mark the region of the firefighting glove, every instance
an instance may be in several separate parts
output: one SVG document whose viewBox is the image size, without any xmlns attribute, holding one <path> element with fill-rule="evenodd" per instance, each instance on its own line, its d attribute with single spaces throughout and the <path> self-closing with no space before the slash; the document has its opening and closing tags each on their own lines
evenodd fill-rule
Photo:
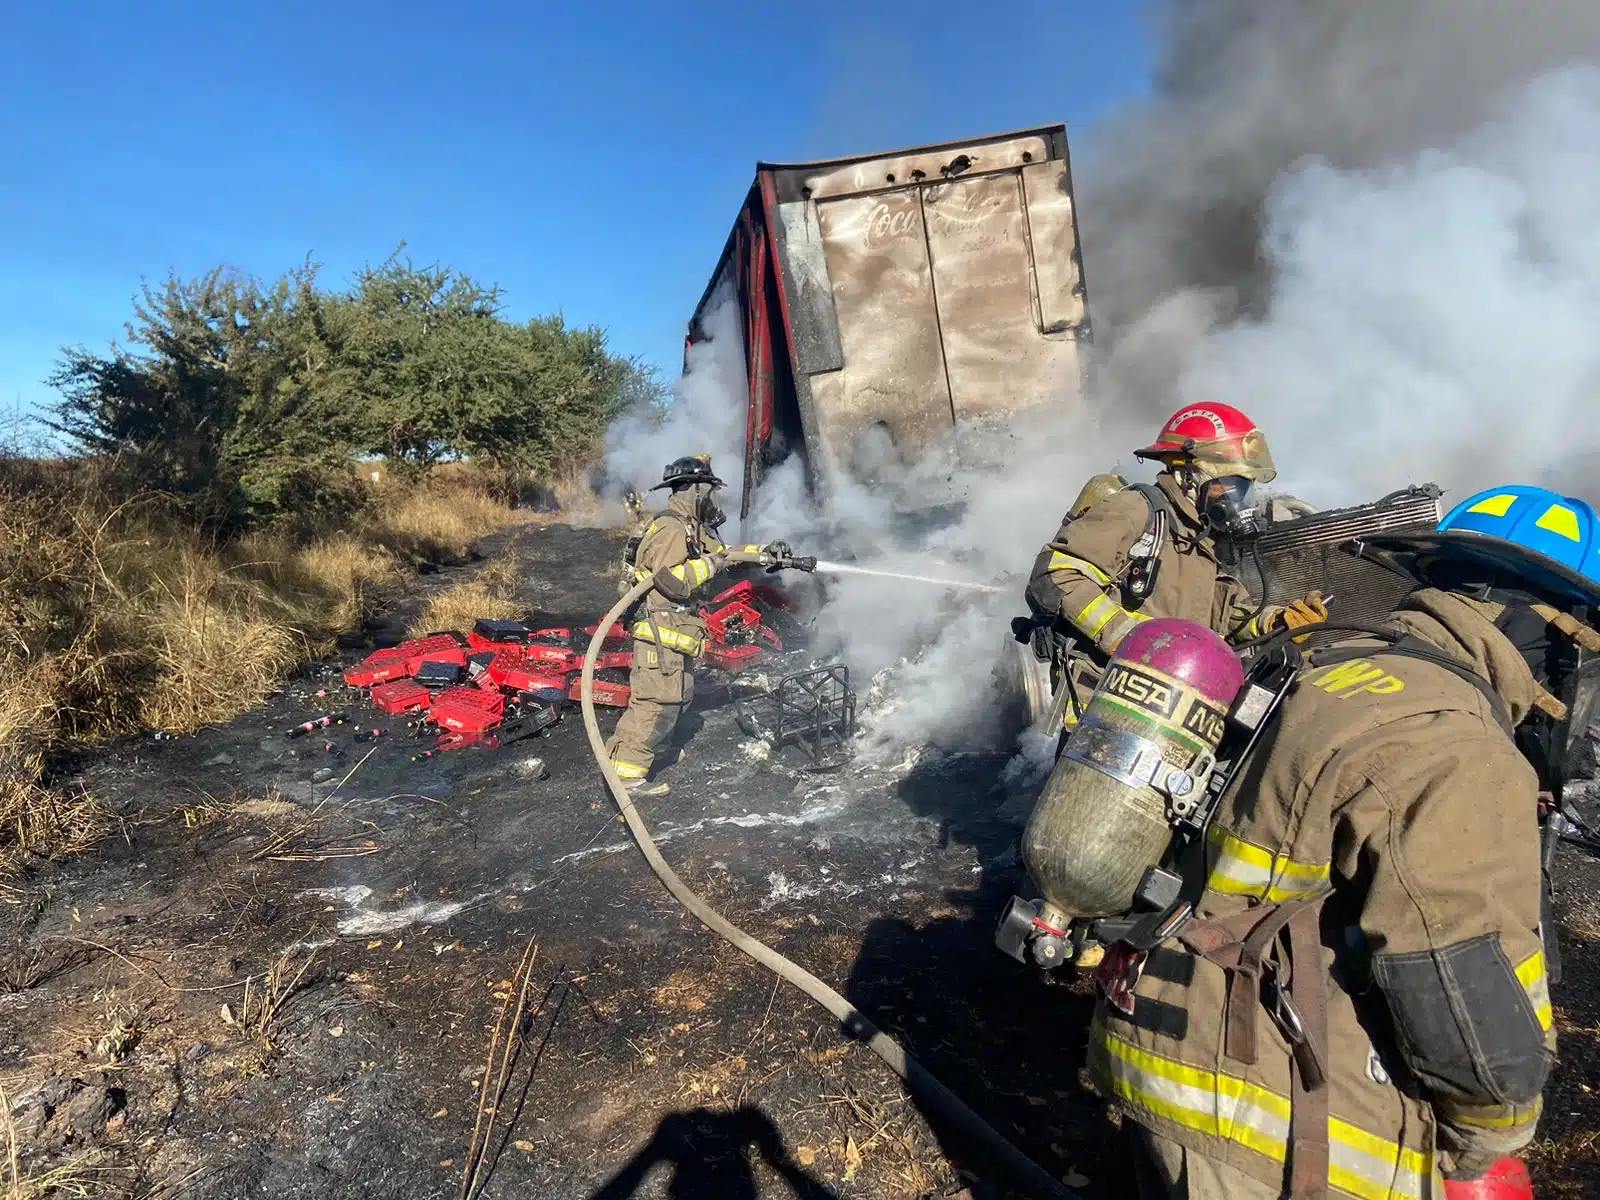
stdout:
<svg viewBox="0 0 1600 1200">
<path fill-rule="evenodd" d="M 1325 622 L 1330 614 L 1319 590 L 1313 590 L 1304 597 L 1289 604 L 1280 610 L 1278 623 L 1282 628 L 1294 629 Z"/>
<path fill-rule="evenodd" d="M 784 561 L 793 557 L 792 547 L 786 542 L 781 540 L 776 540 L 762 547 L 761 552 L 764 558 L 770 565 Z"/>
</svg>

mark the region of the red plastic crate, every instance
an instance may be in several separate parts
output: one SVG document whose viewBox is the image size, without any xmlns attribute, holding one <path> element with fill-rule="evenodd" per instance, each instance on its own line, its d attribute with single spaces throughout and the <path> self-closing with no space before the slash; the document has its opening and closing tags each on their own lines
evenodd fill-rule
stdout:
<svg viewBox="0 0 1600 1200">
<path fill-rule="evenodd" d="M 347 668 L 342 674 L 346 684 L 353 687 L 368 687 L 405 676 L 410 674 L 409 655 L 398 646 L 375 651 L 360 663 Z"/>
<path fill-rule="evenodd" d="M 628 639 L 629 635 L 625 627 L 619 624 L 615 624 L 608 629 L 603 643 L 604 647 L 614 648 L 625 644 Z M 586 650 L 588 643 L 592 638 L 598 626 L 589 626 L 582 630 L 578 644 Z"/>
<path fill-rule="evenodd" d="M 571 670 L 581 667 L 583 657 L 572 650 L 570 646 L 542 643 L 531 643 L 521 649 L 529 662 L 545 664 L 560 670 Z"/>
<path fill-rule="evenodd" d="M 734 600 L 716 609 L 702 609 L 702 614 L 712 641 L 725 642 L 742 634 L 754 636 L 754 632 L 761 627 L 761 615 L 753 606 L 741 600 Z"/>
<path fill-rule="evenodd" d="M 465 667 L 467 659 L 467 638 L 463 635 L 446 633 L 403 643 L 395 649 L 406 649 L 412 673 L 420 663 L 432 661 L 449 663 Z"/>
<path fill-rule="evenodd" d="M 374 686 L 371 695 L 372 703 L 383 712 L 394 714 L 425 708 L 429 707 L 430 694 L 426 688 L 409 678 L 394 680 Z"/>
<path fill-rule="evenodd" d="M 754 665 L 766 655 L 762 647 L 754 645 L 737 645 L 731 646 L 719 643 L 711 642 L 705 646 L 701 660 L 710 667 L 731 672 L 736 672 Z"/>
<path fill-rule="evenodd" d="M 787 609 L 791 607 L 790 603 L 782 594 L 771 587 L 748 580 L 742 580 L 716 594 L 709 603 L 719 605 L 734 601 L 740 601 L 750 604 L 762 604 L 770 607 Z"/>
<path fill-rule="evenodd" d="M 622 650 L 602 653 L 597 657 L 597 669 L 612 669 L 631 670 L 633 658 L 632 650 Z"/>
<path fill-rule="evenodd" d="M 487 672 L 497 685 L 520 691 L 533 691 L 544 688 L 554 688 L 564 691 L 567 685 L 567 672 L 549 664 L 529 660 L 520 651 L 507 648 L 498 653 Z"/>
<path fill-rule="evenodd" d="M 611 677 L 603 677 L 597 672 L 593 684 L 592 692 L 594 701 L 597 705 L 626 708 L 631 695 L 631 690 L 626 680 L 616 678 L 621 672 L 610 672 Z M 581 674 L 572 677 L 567 694 L 570 700 L 581 701 Z"/>
<path fill-rule="evenodd" d="M 483 733 L 501 724 L 504 710 L 504 697 L 498 692 L 491 693 L 475 687 L 457 687 L 444 690 L 433 702 L 428 718 L 443 728 L 458 732 Z"/>
</svg>

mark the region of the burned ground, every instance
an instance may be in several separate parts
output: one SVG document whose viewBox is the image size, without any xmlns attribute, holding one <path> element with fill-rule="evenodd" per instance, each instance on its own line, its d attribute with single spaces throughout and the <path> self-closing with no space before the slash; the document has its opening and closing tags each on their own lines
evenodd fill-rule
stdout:
<svg viewBox="0 0 1600 1200">
<path fill-rule="evenodd" d="M 35 875 L 4 909 L 13 925 L 0 956 L 0 1067 L 28 1174 L 95 1193 L 198 1198 L 460 1196 L 493 1031 L 528 943 L 536 946 L 519 1048 L 479 1180 L 484 1197 L 823 1197 L 1000 1196 L 954 1135 L 930 1128 L 890 1073 L 812 1004 L 683 916 L 634 851 L 602 790 L 578 721 L 570 717 L 541 740 L 495 751 L 472 749 L 417 763 L 402 721 L 377 719 L 392 736 L 361 746 L 341 727 L 342 760 L 282 735 L 293 722 L 343 704 L 364 727 L 374 713 L 342 698 L 338 660 L 305 669 L 264 710 L 190 738 L 129 740 L 77 763 L 75 781 L 114 805 L 121 832 L 92 856 Z M 1042 980 L 992 949 L 992 918 L 1021 880 L 1014 844 L 1022 807 L 998 787 L 1000 760 L 979 754 L 926 758 L 884 770 L 810 774 L 753 752 L 726 704 L 707 710 L 684 759 L 664 775 L 672 790 L 641 805 L 669 861 L 725 914 L 846 993 L 999 1128 L 1091 1197 L 1128 1195 L 1114 1129 L 1081 1081 L 1091 998 L 1083 983 Z M 1549 1095 L 1541 1195 L 1600 1196 L 1593 1087 L 1600 1087 L 1598 863 L 1567 853 L 1567 977 L 1556 993 L 1565 1057 Z M 556 527 L 516 531 L 521 595 L 542 624 L 590 624 L 615 596 L 604 570 L 619 548 L 605 533 Z"/>
</svg>

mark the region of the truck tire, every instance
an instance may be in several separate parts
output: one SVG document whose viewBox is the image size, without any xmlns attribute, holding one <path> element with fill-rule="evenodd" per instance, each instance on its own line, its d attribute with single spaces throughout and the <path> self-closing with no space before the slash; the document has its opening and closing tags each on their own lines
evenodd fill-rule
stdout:
<svg viewBox="0 0 1600 1200">
<path fill-rule="evenodd" d="M 1031 728 L 1046 718 L 1051 712 L 1052 692 L 1050 663 L 1038 659 L 1030 645 L 1017 642 L 1014 637 L 1007 635 L 996 672 L 999 684 L 1003 710 L 1007 716 L 1008 732 L 1020 733 L 1024 729 Z"/>
</svg>

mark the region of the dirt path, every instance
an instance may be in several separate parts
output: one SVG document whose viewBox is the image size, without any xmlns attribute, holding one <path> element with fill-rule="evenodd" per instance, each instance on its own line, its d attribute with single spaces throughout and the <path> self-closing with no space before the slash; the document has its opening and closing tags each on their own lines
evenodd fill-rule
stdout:
<svg viewBox="0 0 1600 1200">
<path fill-rule="evenodd" d="M 0 1079 L 15 1100 L 46 1086 L 20 1114 L 36 1171 L 74 1161 L 107 1170 L 94 1185 L 165 1197 L 458 1197 L 491 1033 L 525 944 L 537 943 L 519 1066 L 510 1078 L 481 1194 L 488 1197 L 877 1197 L 1002 1195 L 961 1174 L 962 1147 L 931 1129 L 880 1064 L 841 1036 L 829 1017 L 682 916 L 633 850 L 601 789 L 576 718 L 533 745 L 456 753 L 415 765 L 400 722 L 372 749 L 339 735 L 348 757 L 334 764 L 314 741 L 285 742 L 283 729 L 338 697 L 338 661 L 307 669 L 263 710 L 178 742 L 130 741 L 83 765 L 81 780 L 118 808 L 123 836 L 39 882 L 17 920 L 0 1001 Z M 666 794 L 642 806 L 671 862 L 731 917 L 846 992 L 979 1110 L 1092 1198 L 1126 1195 L 1109 1122 L 1080 1083 L 1090 1003 L 1084 986 L 1045 982 L 992 950 L 992 917 L 1017 884 L 1016 810 L 996 788 L 997 759 L 962 755 L 881 772 L 814 776 L 748 754 L 728 708 L 708 712 Z M 589 624 L 615 595 L 603 571 L 617 544 L 596 532 L 554 527 L 516 530 L 524 599 L 544 624 Z M 1548 1107 L 1565 1164 L 1594 1120 L 1597 931 L 1592 907 L 1578 909 L 1559 1006 L 1582 1060 L 1565 1064 Z M 1590 1134 L 1588 1168 L 1547 1170 L 1543 1195 L 1600 1195 L 1580 1182 L 1600 1172 Z M 1600 893 L 1598 865 L 1572 858 L 1574 895 Z"/>
</svg>

